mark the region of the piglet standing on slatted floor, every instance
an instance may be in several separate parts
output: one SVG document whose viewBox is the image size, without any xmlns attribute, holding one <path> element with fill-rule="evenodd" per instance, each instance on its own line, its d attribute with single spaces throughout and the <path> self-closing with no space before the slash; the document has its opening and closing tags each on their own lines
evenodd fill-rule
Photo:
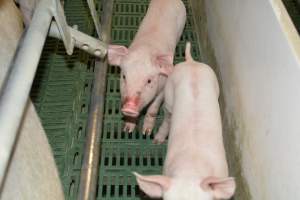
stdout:
<svg viewBox="0 0 300 200">
<path fill-rule="evenodd" d="M 194 61 L 190 53 L 190 43 L 188 43 L 186 49 L 186 61 L 177 65 L 167 81 L 165 89 L 165 117 L 163 123 L 155 137 L 155 143 L 162 143 L 170 131 L 166 158 L 163 175 L 145 176 L 135 173 L 140 188 L 147 194 L 152 197 L 162 197 L 166 200 L 201 200 L 228 199 L 233 196 L 235 189 L 235 183 L 234 179 L 228 176 L 228 170 L 222 136 L 222 129 L 219 105 L 218 101 L 219 93 L 219 88 L 217 79 L 214 72 L 209 66 Z"/>
<path fill-rule="evenodd" d="M 118 45 L 110 45 L 108 52 L 108 60 L 109 64 L 121 67 L 121 76 L 120 85 L 122 104 L 122 112 L 127 118 L 124 129 L 129 132 L 133 131 L 135 127 L 136 119 L 143 108 L 150 104 L 144 120 L 143 133 L 151 133 L 155 123 L 155 119 L 162 101 L 163 101 L 163 90 L 168 72 L 173 69 L 173 61 L 176 45 L 180 38 L 186 21 L 186 10 L 182 0 L 152 0 L 145 16 L 133 41 L 128 49 L 124 46 Z"/>
</svg>

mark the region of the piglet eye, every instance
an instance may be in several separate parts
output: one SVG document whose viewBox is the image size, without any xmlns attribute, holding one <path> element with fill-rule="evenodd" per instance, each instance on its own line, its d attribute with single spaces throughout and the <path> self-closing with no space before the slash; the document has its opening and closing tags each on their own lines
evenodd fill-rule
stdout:
<svg viewBox="0 0 300 200">
<path fill-rule="evenodd" d="M 148 79 L 147 83 L 150 84 L 152 82 L 151 79 Z"/>
<path fill-rule="evenodd" d="M 123 74 L 122 78 L 125 80 L 126 78 L 127 77 Z"/>
</svg>

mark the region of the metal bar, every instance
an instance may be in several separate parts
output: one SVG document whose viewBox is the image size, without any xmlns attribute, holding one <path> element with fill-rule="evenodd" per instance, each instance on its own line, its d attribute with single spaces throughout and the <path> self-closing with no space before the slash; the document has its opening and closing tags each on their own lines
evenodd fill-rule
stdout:
<svg viewBox="0 0 300 200">
<path fill-rule="evenodd" d="M 96 199 L 97 184 L 98 178 L 99 167 L 100 147 L 100 142 L 102 131 L 105 98 L 106 86 L 106 81 L 107 69 L 108 65 L 107 61 L 101 61 L 97 60 L 95 64 L 96 70 L 94 84 L 93 88 L 91 104 L 89 118 L 89 122 L 87 132 L 87 140 L 85 146 L 85 150 L 84 157 L 81 174 L 79 194 L 78 197 L 79 200 L 92 200 Z M 113 4 L 113 0 L 103 0 L 103 11 L 101 18 L 102 30 L 101 34 L 104 42 L 108 43 L 110 41 L 112 18 Z"/>
<path fill-rule="evenodd" d="M 68 28 L 74 41 L 74 43 L 75 47 L 79 48 L 96 57 L 100 58 L 104 58 L 107 52 L 107 44 L 99 40 L 81 32 L 75 29 L 68 26 Z M 54 21 L 53 21 L 50 28 L 49 35 L 50 36 L 58 39 L 62 39 L 62 37 L 60 33 L 56 22 Z"/>
<path fill-rule="evenodd" d="M 100 40 L 102 40 L 101 33 L 101 27 L 98 15 L 96 11 L 95 4 L 94 0 L 87 0 L 88 5 L 90 10 L 91 15 L 93 19 L 94 25 L 96 29 L 97 34 Z"/>
<path fill-rule="evenodd" d="M 48 0 L 41 0 L 36 7 L 31 24 L 28 29 L 28 30 L 23 33 L 24 38 L 21 39 L 9 72 L 7 78 L 6 82 L 2 89 L 0 96 L 0 184 L 1 188 L 5 178 L 5 174 L 8 166 L 11 154 L 17 135 L 19 126 L 22 119 L 25 107 L 38 64 L 48 32 L 51 20 L 52 20 L 52 12 L 50 9 L 53 2 Z"/>
<path fill-rule="evenodd" d="M 63 41 L 66 51 L 68 55 L 72 55 L 73 54 L 74 46 L 74 41 L 73 41 L 71 33 L 68 26 L 64 12 L 64 11 L 60 2 L 60 0 L 50 0 L 56 3 L 55 4 L 53 15 L 56 21 L 56 24 L 60 33 L 61 36 L 60 37 Z"/>
</svg>

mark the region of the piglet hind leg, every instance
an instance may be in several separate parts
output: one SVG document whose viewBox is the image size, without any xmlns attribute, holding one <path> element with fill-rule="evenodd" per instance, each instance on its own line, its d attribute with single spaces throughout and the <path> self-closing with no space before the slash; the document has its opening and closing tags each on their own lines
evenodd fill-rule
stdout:
<svg viewBox="0 0 300 200">
<path fill-rule="evenodd" d="M 143 132 L 144 136 L 145 134 L 149 135 L 151 134 L 153 129 L 155 125 L 156 118 L 159 111 L 160 106 L 163 100 L 164 94 L 163 96 L 163 92 L 161 92 L 150 105 L 145 116 L 143 124 Z"/>
<path fill-rule="evenodd" d="M 162 144 L 166 139 L 168 135 L 170 127 L 171 117 L 171 113 L 166 109 L 164 109 L 164 118 L 162 123 L 159 129 L 154 138 L 153 143 L 156 144 Z"/>
<path fill-rule="evenodd" d="M 137 118 L 134 118 L 125 116 L 124 122 L 125 121 L 123 129 L 124 132 L 132 133 L 134 130 L 136 126 L 137 120 Z"/>
</svg>

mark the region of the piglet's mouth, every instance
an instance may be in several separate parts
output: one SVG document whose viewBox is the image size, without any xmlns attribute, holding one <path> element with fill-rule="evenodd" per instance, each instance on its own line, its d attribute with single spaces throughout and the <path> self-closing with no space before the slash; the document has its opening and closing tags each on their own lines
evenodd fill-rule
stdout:
<svg viewBox="0 0 300 200">
<path fill-rule="evenodd" d="M 126 108 L 122 108 L 121 112 L 122 110 L 122 112 L 125 116 L 134 117 L 138 117 L 139 113 L 137 109 L 135 109 L 124 107 Z"/>
<path fill-rule="evenodd" d="M 125 98 L 124 104 L 122 106 L 122 110 L 121 108 L 122 113 L 126 116 L 133 117 L 138 117 L 139 113 L 139 104 L 140 102 L 139 97 L 135 97 L 131 98 Z"/>
</svg>

